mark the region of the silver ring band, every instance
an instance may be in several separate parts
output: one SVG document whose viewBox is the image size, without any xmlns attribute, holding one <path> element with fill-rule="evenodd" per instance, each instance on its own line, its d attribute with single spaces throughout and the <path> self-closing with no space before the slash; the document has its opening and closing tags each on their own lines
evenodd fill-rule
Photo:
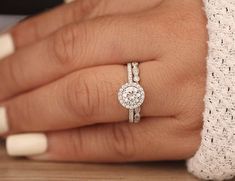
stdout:
<svg viewBox="0 0 235 181">
<path fill-rule="evenodd" d="M 133 70 L 132 68 L 133 73 L 132 71 L 133 75 L 133 80 L 134 82 L 139 84 L 140 79 L 139 75 L 139 71 L 138 64 L 137 62 L 133 63 L 132 62 Z M 140 120 L 140 113 L 141 109 L 140 106 L 134 109 L 134 123 L 138 123 Z"/>
<path fill-rule="evenodd" d="M 137 123 L 139 122 L 141 118 L 140 113 L 141 109 L 140 107 L 144 101 L 145 95 L 143 88 L 139 85 L 139 81 L 140 81 L 138 62 L 127 63 L 128 81 L 128 83 L 124 84 L 119 90 L 118 97 L 119 101 L 123 107 L 129 109 L 129 122 L 132 123 Z"/>
</svg>

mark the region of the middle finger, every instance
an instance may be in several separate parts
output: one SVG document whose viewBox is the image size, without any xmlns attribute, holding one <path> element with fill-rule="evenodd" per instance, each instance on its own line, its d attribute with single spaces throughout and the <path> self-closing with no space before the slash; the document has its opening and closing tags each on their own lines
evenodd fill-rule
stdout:
<svg viewBox="0 0 235 181">
<path fill-rule="evenodd" d="M 0 100 L 4 100 L 15 95 L 38 87 L 53 81 L 73 71 L 84 68 L 93 66 L 109 64 L 120 64 L 125 63 L 129 60 L 150 60 L 158 57 L 162 47 L 161 44 L 165 44 L 166 39 L 161 27 L 146 29 L 146 18 L 141 18 L 134 16 L 109 16 L 98 19 L 88 21 L 78 24 L 69 25 L 46 39 L 30 46 L 25 47 L 15 53 L 15 54 L 0 62 L 0 80 L 1 84 L 0 89 Z M 154 46 L 142 46 L 149 44 Z"/>
</svg>

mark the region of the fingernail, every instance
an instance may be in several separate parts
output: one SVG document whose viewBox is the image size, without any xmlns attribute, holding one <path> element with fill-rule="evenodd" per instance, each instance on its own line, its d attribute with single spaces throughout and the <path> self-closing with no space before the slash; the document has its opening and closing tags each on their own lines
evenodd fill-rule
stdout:
<svg viewBox="0 0 235 181">
<path fill-rule="evenodd" d="M 64 0 L 65 3 L 70 3 L 74 1 L 75 0 Z"/>
<path fill-rule="evenodd" d="M 12 36 L 8 33 L 1 35 L 0 36 L 0 60 L 12 54 L 13 52 L 14 54 L 15 49 L 13 40 Z"/>
<path fill-rule="evenodd" d="M 9 131 L 9 129 L 7 117 L 6 108 L 2 107 L 0 107 L 0 134 L 3 134 Z"/>
<path fill-rule="evenodd" d="M 14 135 L 7 137 L 6 142 L 6 146 L 7 152 L 9 156 L 33 156 L 42 154 L 46 152 L 48 147 L 47 136 L 44 134 L 38 133 L 34 133 L 32 134 L 24 134 Z"/>
</svg>

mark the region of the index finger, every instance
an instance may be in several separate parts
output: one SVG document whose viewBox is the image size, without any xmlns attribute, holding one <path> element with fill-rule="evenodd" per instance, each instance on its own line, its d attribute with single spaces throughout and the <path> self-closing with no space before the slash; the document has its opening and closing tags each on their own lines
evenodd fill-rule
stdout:
<svg viewBox="0 0 235 181">
<path fill-rule="evenodd" d="M 23 21 L 16 26 L 14 27 L 4 34 L 3 33 L 0 37 L 1 46 L 0 51 L 0 60 L 8 56 L 13 53 L 14 53 L 15 49 L 17 49 L 21 47 L 36 41 L 48 35 L 57 29 L 65 25 L 71 23 L 73 19 L 74 20 L 72 8 L 75 5 L 64 5 L 66 6 L 61 6 L 57 8 L 54 10 L 47 12 L 29 19 L 27 21 Z M 64 0 L 65 3 L 69 3 L 75 0 Z M 79 19 L 79 15 L 77 18 Z M 77 15 L 79 14 L 78 12 Z"/>
</svg>

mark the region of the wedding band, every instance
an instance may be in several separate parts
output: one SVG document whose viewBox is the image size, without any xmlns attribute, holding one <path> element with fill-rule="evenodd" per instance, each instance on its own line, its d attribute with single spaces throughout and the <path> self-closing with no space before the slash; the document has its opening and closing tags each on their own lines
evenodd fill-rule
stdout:
<svg viewBox="0 0 235 181">
<path fill-rule="evenodd" d="M 145 98 L 145 94 L 144 90 L 140 85 L 139 83 L 140 81 L 138 62 L 127 63 L 128 81 L 128 83 L 124 84 L 119 90 L 118 95 L 118 99 L 120 103 L 124 108 L 129 109 L 129 122 L 132 123 L 137 123 L 140 121 L 141 117 L 140 115 L 141 107 L 140 107 L 143 103 Z"/>
</svg>

